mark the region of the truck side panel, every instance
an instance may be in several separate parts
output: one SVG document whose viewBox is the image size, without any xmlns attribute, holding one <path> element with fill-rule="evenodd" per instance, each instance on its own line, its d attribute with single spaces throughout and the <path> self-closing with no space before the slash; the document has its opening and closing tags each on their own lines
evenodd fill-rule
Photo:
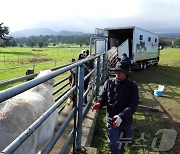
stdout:
<svg viewBox="0 0 180 154">
<path fill-rule="evenodd" d="M 151 59 L 158 58 L 159 54 L 158 49 L 158 35 L 155 34 L 144 30 L 138 29 L 140 28 L 135 27 L 134 29 L 133 44 L 133 51 L 132 51 L 134 56 L 133 57 L 133 61 L 135 62 L 145 60 Z"/>
</svg>

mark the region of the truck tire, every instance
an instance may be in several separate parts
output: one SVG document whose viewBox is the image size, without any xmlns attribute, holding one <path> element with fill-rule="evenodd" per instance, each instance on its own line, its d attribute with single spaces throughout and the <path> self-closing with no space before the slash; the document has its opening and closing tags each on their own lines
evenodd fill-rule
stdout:
<svg viewBox="0 0 180 154">
<path fill-rule="evenodd" d="M 143 64 L 144 65 L 142 60 L 141 62 L 140 60 L 139 65 L 140 70 L 143 70 L 143 66 L 144 68 Z"/>
<path fill-rule="evenodd" d="M 145 61 L 143 61 L 143 69 L 146 70 L 147 68 L 147 62 Z"/>
</svg>

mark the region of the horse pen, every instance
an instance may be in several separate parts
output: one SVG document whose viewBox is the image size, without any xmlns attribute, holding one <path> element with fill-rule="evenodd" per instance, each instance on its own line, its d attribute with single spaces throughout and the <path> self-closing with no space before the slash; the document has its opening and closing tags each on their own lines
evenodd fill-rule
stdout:
<svg viewBox="0 0 180 154">
<path fill-rule="evenodd" d="M 82 146 L 87 145 L 84 140 L 80 141 L 80 138 L 86 138 L 84 128 L 84 124 L 88 127 L 87 123 L 85 124 L 82 123 L 83 119 L 78 117 L 84 117 L 86 113 L 99 91 L 100 82 L 104 83 L 105 77 L 103 71 L 106 70 L 106 65 L 104 65 L 103 54 L 101 54 L 89 59 L 84 60 L 63 66 L 52 68 L 53 73 L 40 79 L 34 79 L 0 92 L 0 102 L 1 102 L 41 83 L 51 78 L 55 78 L 57 82 L 54 85 L 54 90 L 53 95 L 56 103 L 32 125 L 18 138 L 17 138 L 13 144 L 4 151 L 5 154 L 7 150 L 15 150 L 20 144 L 24 140 L 54 111 L 58 108 L 60 118 L 52 139 L 44 150 L 43 153 L 49 153 L 50 149 L 54 146 L 54 147 L 50 153 L 65 153 L 68 148 L 70 142 L 73 141 L 71 146 L 78 150 Z M 141 100 L 138 112 L 134 115 L 134 135 L 135 143 L 130 148 L 128 153 L 144 153 L 142 154 L 151 153 L 179 153 L 179 134 L 177 135 L 175 143 L 169 151 L 160 151 L 163 147 L 160 146 L 162 135 L 166 129 L 172 132 L 179 132 L 179 80 L 179 70 L 178 72 L 179 64 L 179 52 L 175 49 L 166 48 L 162 51 L 159 65 L 147 69 L 149 70 L 131 72 L 130 77 L 138 83 L 140 90 L 140 94 Z M 98 113 L 101 115 L 96 125 L 97 126 L 94 135 L 91 134 L 92 141 L 90 146 L 100 149 L 100 153 L 109 153 L 107 146 L 106 136 L 99 126 L 104 122 L 104 111 L 103 109 Z M 76 102 L 80 102 L 79 106 L 75 106 L 69 114 L 66 111 L 66 98 L 75 91 L 77 91 L 77 98 Z M 66 72 L 78 66 L 79 69 L 77 81 L 74 87 L 70 88 L 69 86 Z M 97 66 L 90 74 L 83 78 L 83 64 L 94 58 L 97 59 Z M 30 78 L 35 77 L 37 73 L 25 76 L 0 83 L 0 86 L 6 86 L 13 83 L 26 80 Z M 165 90 L 162 97 L 157 97 L 153 96 L 153 90 L 160 84 L 165 85 Z M 84 93 L 83 86 L 83 82 L 82 78 L 85 80 L 94 73 L 95 70 L 97 73 L 96 79 L 91 79 L 88 89 Z M 83 107 L 83 98 L 88 94 L 88 101 L 87 105 Z M 95 114 L 95 118 L 88 115 L 85 120 L 97 119 Z M 56 139 L 60 137 L 61 137 L 57 144 L 55 144 Z M 176 55 L 173 57 L 168 56 L 170 53 Z M 147 106 L 156 110 L 152 110 L 148 108 L 142 108 Z M 76 112 L 79 108 L 84 109 Z M 105 123 L 103 123 L 103 130 L 105 126 Z M 77 123 L 73 123 L 74 119 Z M 77 135 L 73 135 L 75 131 Z M 102 65 L 98 64 L 102 62 Z M 66 115 L 68 119 L 65 119 Z M 103 138 L 104 141 L 100 140 Z M 65 132 L 67 130 L 70 132 Z M 64 140 L 64 142 L 60 142 Z"/>
<path fill-rule="evenodd" d="M 77 150 L 81 149 L 82 127 L 82 123 L 85 116 L 94 98 L 98 95 L 99 91 L 100 84 L 105 77 L 105 58 L 104 54 L 99 54 L 99 55 L 82 60 L 72 64 L 68 64 L 63 67 L 58 67 L 54 68 L 52 73 L 42 77 L 34 79 L 13 87 L 3 91 L 1 91 L 0 96 L 0 102 L 2 102 L 21 93 L 38 85 L 52 78 L 54 78 L 74 68 L 78 68 L 77 78 L 76 82 L 74 86 L 68 89 L 69 82 L 68 84 L 67 77 L 61 80 L 54 84 L 54 90 L 53 94 L 56 103 L 50 108 L 42 115 L 18 137 L 7 147 L 1 153 L 12 153 L 43 123 L 54 111 L 59 110 L 59 115 L 61 123 L 58 129 L 56 126 L 56 131 L 54 136 L 45 148 L 46 149 L 41 149 L 44 153 L 48 153 L 52 150 L 59 138 L 62 134 L 66 127 L 73 118 L 74 117 L 73 127 L 71 127 L 71 131 L 69 132 L 69 136 L 63 146 L 61 142 L 62 150 L 59 146 L 58 152 L 65 153 L 68 149 L 68 147 L 72 139 L 74 138 L 73 147 Z M 74 92 L 76 92 L 77 104 L 74 100 L 72 109 L 65 119 L 62 120 L 61 112 L 63 112 L 63 108 L 66 108 L 64 101 Z M 96 58 L 97 67 L 93 69 L 90 73 L 84 76 L 84 64 Z M 37 74 L 29 75 L 12 80 L 1 82 L 1 86 L 3 86 L 31 78 L 37 75 Z M 91 82 L 88 87 L 84 93 L 84 81 L 92 75 L 95 71 L 96 73 L 95 79 L 91 79 Z M 86 96 L 91 90 L 91 94 L 88 100 L 86 105 L 83 105 L 83 101 Z"/>
</svg>

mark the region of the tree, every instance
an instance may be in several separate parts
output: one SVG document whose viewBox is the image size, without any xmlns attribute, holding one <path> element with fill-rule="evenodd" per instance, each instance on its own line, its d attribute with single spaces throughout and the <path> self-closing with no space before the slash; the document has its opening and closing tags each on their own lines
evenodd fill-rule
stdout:
<svg viewBox="0 0 180 154">
<path fill-rule="evenodd" d="M 173 46 L 176 47 L 180 47 L 180 39 L 177 39 L 173 41 Z"/>
<path fill-rule="evenodd" d="M 14 47 L 18 46 L 17 45 L 16 41 L 14 41 L 10 44 Z"/>
<path fill-rule="evenodd" d="M 33 48 L 35 46 L 34 42 L 31 42 L 31 47 Z"/>
<path fill-rule="evenodd" d="M 39 42 L 38 45 L 41 49 L 42 48 L 44 44 L 43 42 Z"/>
<path fill-rule="evenodd" d="M 2 27 L 3 23 L 0 23 L 0 39 L 6 40 L 10 38 L 9 37 L 5 36 L 9 34 L 9 27 L 3 26 Z"/>
<path fill-rule="evenodd" d="M 6 35 L 10 34 L 9 33 L 9 27 L 3 26 L 3 23 L 0 23 L 0 46 L 4 47 L 7 46 L 11 46 L 11 42 L 9 41 L 13 38 Z"/>
<path fill-rule="evenodd" d="M 90 45 L 89 44 L 89 42 L 86 42 L 86 46 Z"/>
<path fill-rule="evenodd" d="M 175 39 L 168 37 L 160 37 L 159 40 L 159 44 L 163 46 L 171 46 L 172 45 L 172 41 Z"/>
</svg>

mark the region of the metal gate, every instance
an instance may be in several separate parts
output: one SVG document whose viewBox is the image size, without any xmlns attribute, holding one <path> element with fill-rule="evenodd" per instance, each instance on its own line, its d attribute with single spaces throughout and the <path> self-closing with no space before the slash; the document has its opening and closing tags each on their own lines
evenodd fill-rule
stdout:
<svg viewBox="0 0 180 154">
<path fill-rule="evenodd" d="M 63 123 L 58 129 L 57 133 L 53 137 L 44 150 L 43 153 L 49 153 L 62 134 L 66 127 L 73 118 L 74 116 L 74 127 L 68 137 L 62 149 L 59 149 L 60 153 L 64 153 L 67 152 L 67 148 L 70 142 L 73 140 L 75 149 L 81 149 L 82 126 L 83 118 L 88 110 L 90 105 L 95 97 L 99 94 L 100 83 L 105 81 L 106 77 L 106 53 L 100 53 L 102 54 L 95 55 L 77 62 L 63 66 L 54 68 L 52 69 L 53 71 L 51 74 L 25 82 L 21 84 L 8 89 L 4 90 L 0 92 L 0 103 L 21 93 L 42 83 L 52 78 L 57 77 L 70 70 L 76 68 L 77 70 L 77 78 L 75 86 L 71 88 L 67 88 L 69 84 L 67 77 L 61 80 L 54 84 L 54 88 L 56 89 L 53 94 L 55 96 L 55 104 L 50 108 L 30 126 L 19 136 L 8 146 L 1 152 L 6 154 L 13 153 L 40 125 L 60 106 L 62 106 L 65 101 L 72 93 L 76 91 L 76 101 L 74 106 L 72 110 Z M 13 83 L 29 79 L 37 75 L 38 73 L 26 76 L 14 79 L 8 81 L 0 82 L 0 86 L 4 86 Z M 94 60 L 97 66 L 88 73 L 85 77 L 84 74 L 84 65 L 88 62 Z M 83 107 L 83 103 L 85 96 L 89 93 L 90 89 L 92 91 L 92 95 L 88 99 L 86 106 Z M 84 81 L 90 77 L 92 78 L 90 83 L 86 91 L 84 93 Z M 93 78 L 91 77 L 94 72 L 97 74 Z M 60 115 L 63 108 L 59 111 Z M 64 84 L 64 85 L 58 87 L 58 85 Z"/>
</svg>

